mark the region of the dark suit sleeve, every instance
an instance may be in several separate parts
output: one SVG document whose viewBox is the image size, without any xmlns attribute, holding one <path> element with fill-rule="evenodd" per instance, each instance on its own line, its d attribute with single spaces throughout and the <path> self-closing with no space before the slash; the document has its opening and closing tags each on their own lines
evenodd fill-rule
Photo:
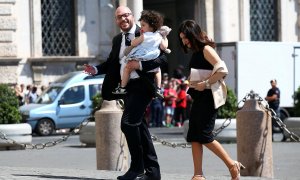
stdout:
<svg viewBox="0 0 300 180">
<path fill-rule="evenodd" d="M 159 57 L 153 60 L 147 61 L 141 61 L 142 65 L 142 72 L 147 72 L 161 66 L 165 66 L 167 63 L 167 58 L 165 53 L 163 52 L 162 52 Z"/>
</svg>

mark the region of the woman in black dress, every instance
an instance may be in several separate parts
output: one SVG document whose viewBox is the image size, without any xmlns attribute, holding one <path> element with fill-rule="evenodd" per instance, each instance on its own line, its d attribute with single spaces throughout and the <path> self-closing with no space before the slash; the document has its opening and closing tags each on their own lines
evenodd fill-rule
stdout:
<svg viewBox="0 0 300 180">
<path fill-rule="evenodd" d="M 214 140 L 213 131 L 218 108 L 221 105 L 225 103 L 226 97 L 226 87 L 223 80 L 228 72 L 226 66 L 214 49 L 215 43 L 207 37 L 207 36 L 196 22 L 192 20 L 186 20 L 180 25 L 178 33 L 180 44 L 186 54 L 188 49 L 193 52 L 189 67 L 191 73 L 188 94 L 190 94 L 193 100 L 189 122 L 189 129 L 187 137 L 187 141 L 192 143 L 192 152 L 194 164 L 194 175 L 192 180 L 201 180 L 205 179 L 202 168 L 203 152 L 203 145 L 205 146 L 220 158 L 227 166 L 230 172 L 232 179 L 239 179 L 240 175 L 240 169 L 245 168 L 241 163 L 233 160 L 231 158 L 218 141 Z M 212 88 L 215 92 L 215 87 L 222 92 L 224 96 L 218 96 L 212 93 Z"/>
</svg>

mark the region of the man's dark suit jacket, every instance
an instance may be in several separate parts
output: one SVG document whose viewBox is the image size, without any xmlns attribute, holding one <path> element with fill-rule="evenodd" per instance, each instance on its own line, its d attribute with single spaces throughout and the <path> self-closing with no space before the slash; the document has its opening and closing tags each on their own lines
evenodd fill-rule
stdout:
<svg viewBox="0 0 300 180">
<path fill-rule="evenodd" d="M 96 67 L 98 71 L 97 75 L 100 74 L 106 74 L 103 82 L 102 89 L 102 98 L 105 100 L 109 100 L 122 99 L 124 95 L 118 95 L 112 94 L 112 93 L 121 81 L 120 70 L 121 66 L 119 60 L 120 62 L 119 56 L 122 39 L 122 33 L 120 33 L 113 38 L 112 43 L 112 49 L 107 60 L 101 64 L 96 66 Z M 151 70 L 162 65 L 164 65 L 167 63 L 167 59 L 164 53 L 162 53 L 158 58 L 150 61 L 141 61 L 143 69 L 142 71 L 137 70 L 137 73 L 142 77 L 147 77 L 147 71 Z M 137 26 L 135 33 L 135 37 L 140 36 L 140 27 Z"/>
</svg>

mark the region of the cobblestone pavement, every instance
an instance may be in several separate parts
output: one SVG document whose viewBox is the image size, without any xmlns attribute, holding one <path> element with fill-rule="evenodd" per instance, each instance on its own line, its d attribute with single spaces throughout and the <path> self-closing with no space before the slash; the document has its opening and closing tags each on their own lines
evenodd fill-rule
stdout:
<svg viewBox="0 0 300 180">
<path fill-rule="evenodd" d="M 96 170 L 96 147 L 86 147 L 81 144 L 78 136 L 72 136 L 69 140 L 59 145 L 41 150 L 20 150 L 0 151 L 0 180 L 89 180 L 107 180 L 114 179 L 125 172 L 118 171 L 104 171 Z M 156 141 L 155 146 L 158 156 L 162 174 L 162 180 L 190 180 L 193 172 L 192 157 L 190 148 L 173 148 L 164 146 Z M 273 142 L 273 163 L 274 179 L 287 180 L 300 180 L 300 157 L 299 155 L 300 143 L 292 142 Z M 206 148 L 204 148 L 204 158 L 203 165 L 205 174 L 208 180 L 228 180 L 230 179 L 228 170 L 222 161 Z M 175 135 L 180 133 L 175 129 L 165 134 L 152 130 L 153 133 L 174 142 L 183 142 L 182 135 Z M 236 143 L 223 143 L 222 145 L 231 156 L 235 159 L 237 158 L 237 147 Z M 269 178 L 251 177 L 241 177 L 241 180 L 263 180 Z M 51 137 L 43 138 L 44 142 L 58 137 L 55 136 Z M 39 137 L 34 137 L 35 143 L 40 142 Z"/>
<path fill-rule="evenodd" d="M 122 174 L 122 172 L 109 171 L 97 170 L 91 170 L 69 169 L 47 168 L 40 168 L 18 167 L 10 167 L 0 166 L 0 179 L 3 180 L 61 180 L 112 180 L 115 178 L 111 178 Z M 187 175 L 173 174 L 162 174 L 162 180 L 189 180 L 191 177 Z M 212 180 L 227 180 L 231 178 L 228 176 L 207 176 L 207 179 Z M 243 177 L 240 179 L 250 180 L 254 180 L 258 179 L 262 180 L 267 178 L 249 177 Z"/>
</svg>

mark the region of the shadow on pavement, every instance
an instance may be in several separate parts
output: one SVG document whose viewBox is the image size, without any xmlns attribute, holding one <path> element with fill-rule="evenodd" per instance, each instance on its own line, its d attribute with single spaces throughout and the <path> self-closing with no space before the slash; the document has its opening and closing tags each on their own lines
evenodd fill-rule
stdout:
<svg viewBox="0 0 300 180">
<path fill-rule="evenodd" d="M 78 180 L 114 180 L 112 179 L 97 179 L 93 178 L 81 177 L 65 176 L 61 176 L 47 175 L 40 175 L 24 174 L 12 174 L 15 176 L 20 176 L 25 178 L 26 177 L 35 177 L 41 179 L 39 178 L 48 179 L 64 179 L 69 180 L 67 179 Z"/>
</svg>

